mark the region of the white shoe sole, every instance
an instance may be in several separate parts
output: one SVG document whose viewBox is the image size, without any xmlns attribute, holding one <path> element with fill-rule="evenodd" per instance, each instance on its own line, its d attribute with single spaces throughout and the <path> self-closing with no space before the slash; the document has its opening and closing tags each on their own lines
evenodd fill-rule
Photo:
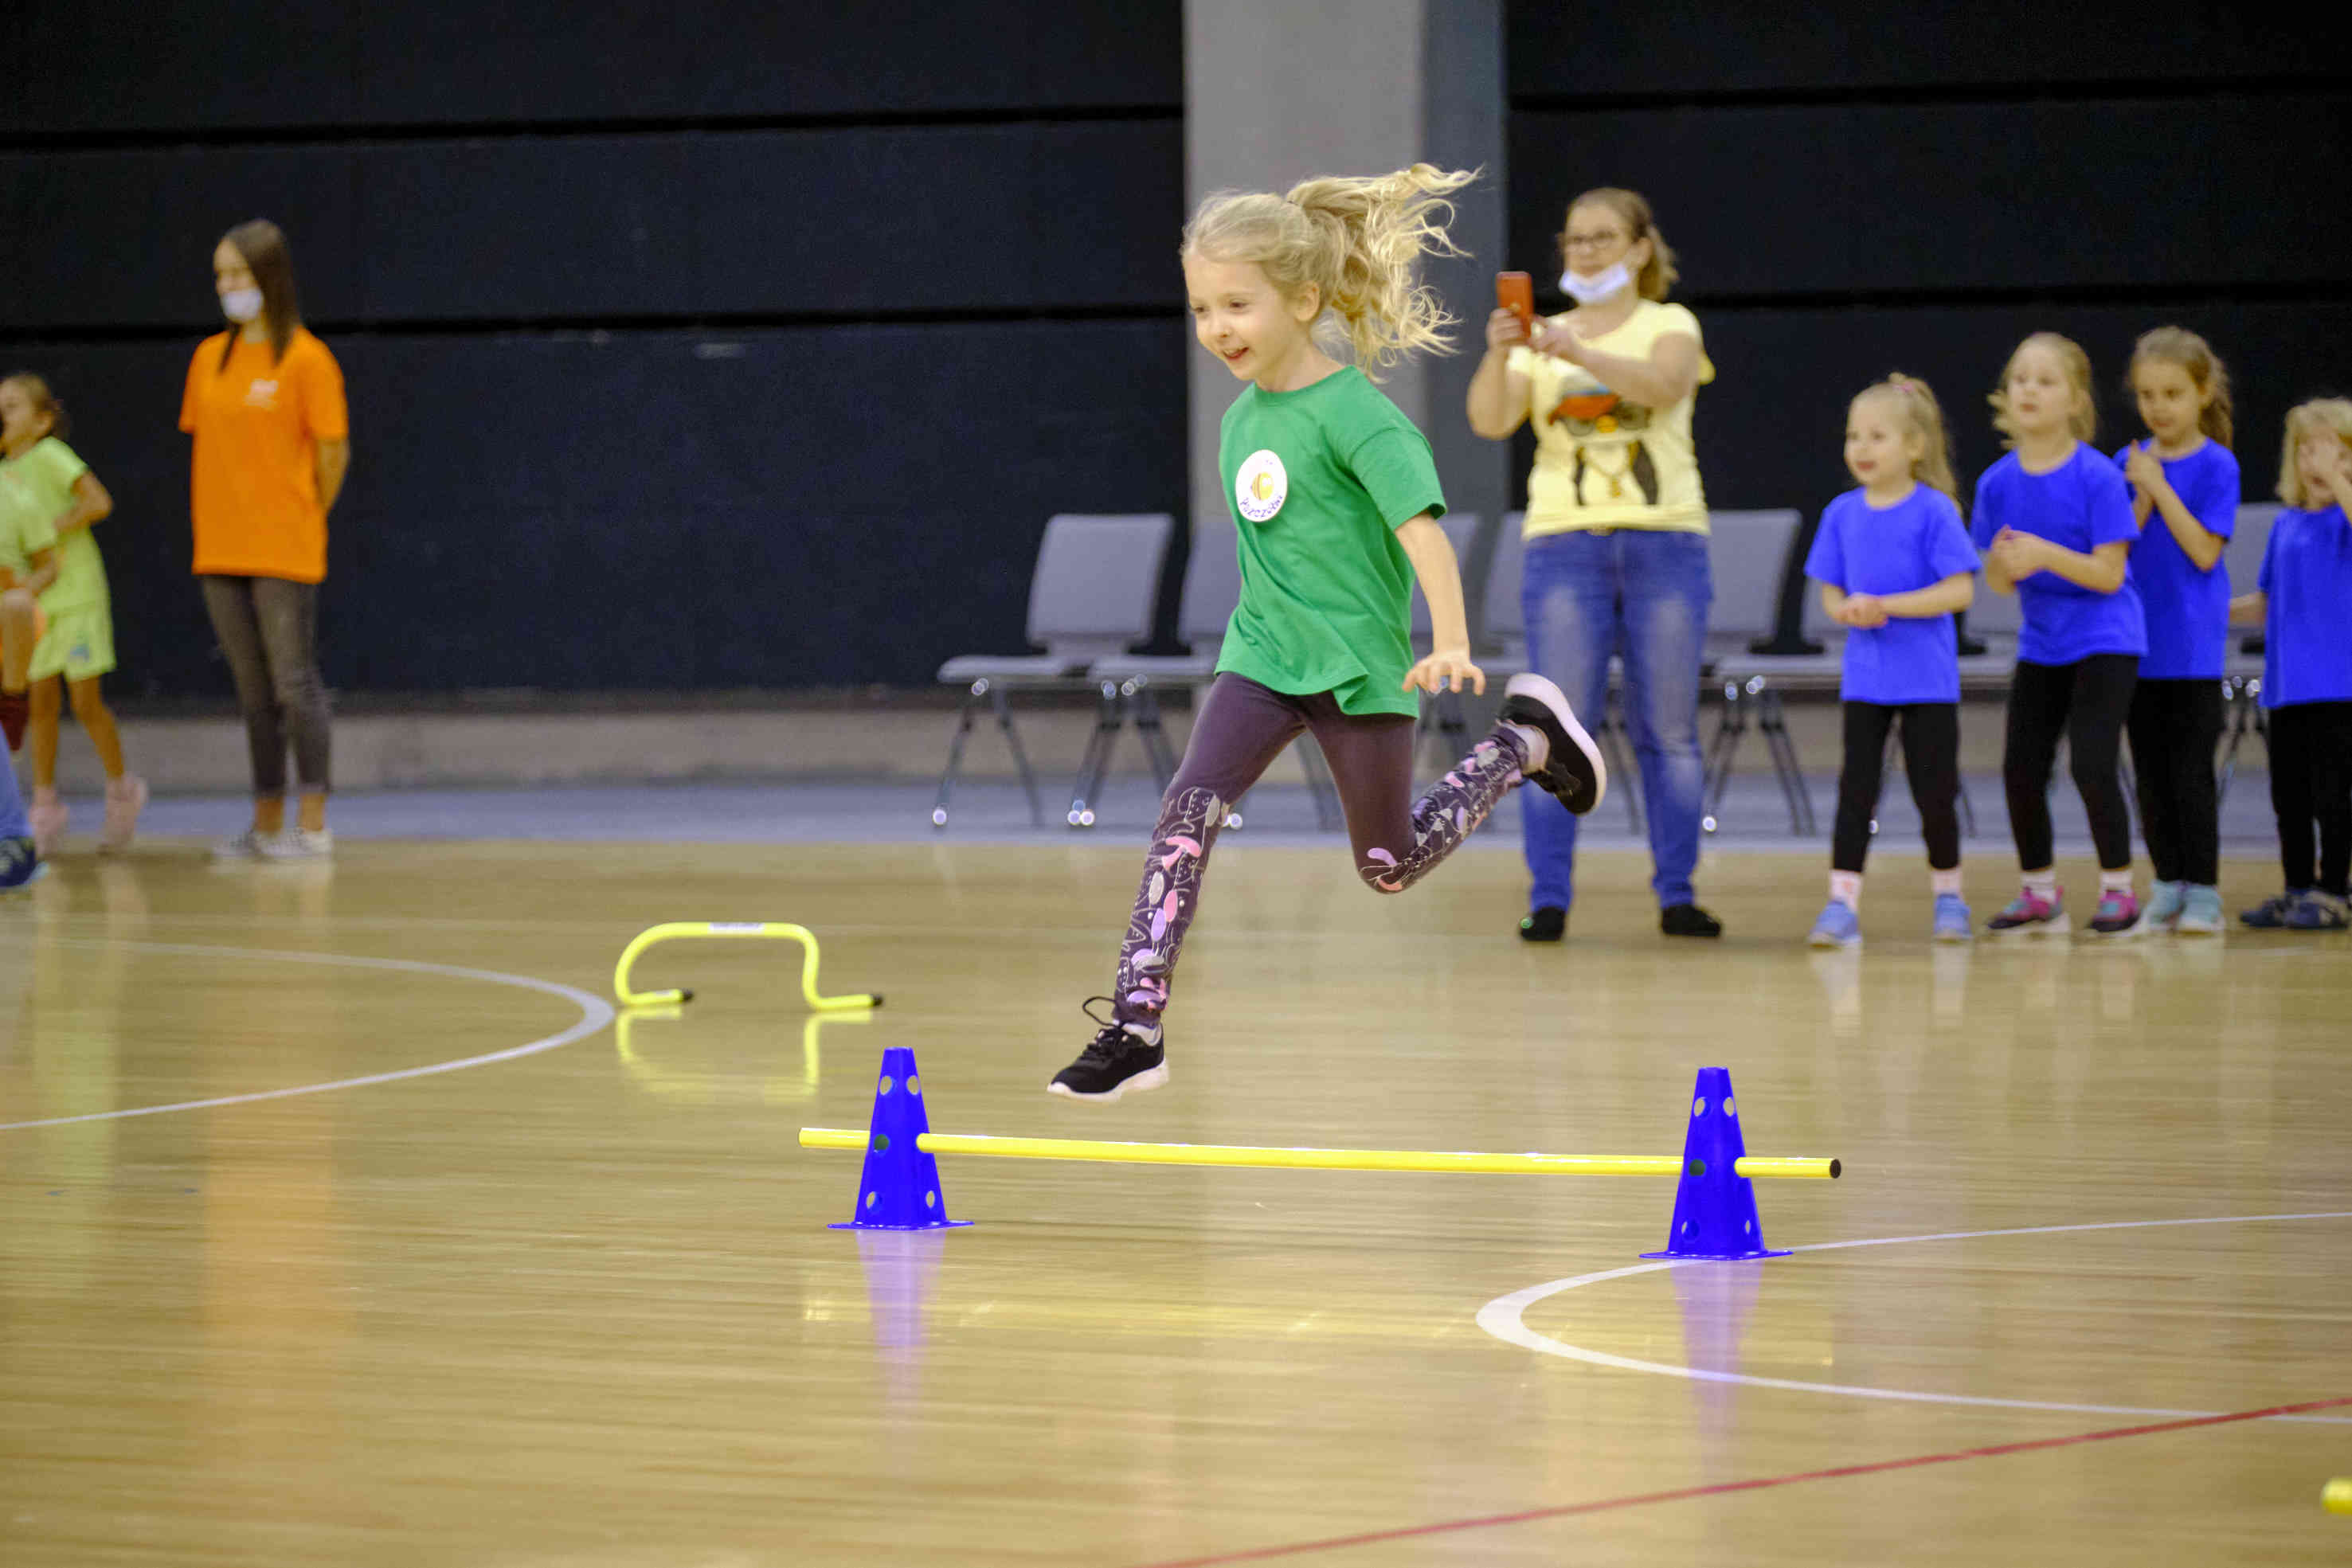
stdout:
<svg viewBox="0 0 2352 1568">
<path fill-rule="evenodd" d="M 2070 917 L 2063 913 L 2050 921 L 2002 929 L 1988 928 L 1988 936 L 1996 940 L 2030 940 L 2049 936 L 2068 935 L 2072 928 Z"/>
<path fill-rule="evenodd" d="M 1833 934 L 1816 930 L 1809 935 L 1807 941 L 1810 948 L 1822 951 L 1857 950 L 1863 946 L 1863 938 L 1859 934 L 1850 938 L 1841 937 Z"/>
<path fill-rule="evenodd" d="M 1142 1092 L 1164 1086 L 1171 1079 L 1165 1061 L 1159 1065 L 1131 1076 L 1107 1092 L 1097 1094 L 1080 1093 L 1057 1082 L 1048 1082 L 1048 1092 L 1088 1103 L 1104 1103 L 1115 1102 L 1130 1091 Z"/>
<path fill-rule="evenodd" d="M 1578 747 L 1594 770 L 1594 799 L 1580 815 L 1597 810 L 1607 793 L 1608 772 L 1601 749 L 1577 720 L 1562 689 L 1544 676 L 1529 672 L 1512 676 L 1506 684 L 1505 695 L 1527 695 L 1544 704 L 1561 725 L 1570 742 Z"/>
<path fill-rule="evenodd" d="M 2120 943 L 2140 940 L 2147 935 L 2147 925 L 2146 920 L 2136 920 L 2130 926 L 2113 932 L 2102 932 L 2087 925 L 2078 934 L 2079 939 L 2086 942 Z"/>
<path fill-rule="evenodd" d="M 1970 944 L 1976 939 L 1973 929 L 1961 931 L 1937 930 L 1931 931 L 1931 940 L 1938 944 L 1954 946 Z"/>
</svg>

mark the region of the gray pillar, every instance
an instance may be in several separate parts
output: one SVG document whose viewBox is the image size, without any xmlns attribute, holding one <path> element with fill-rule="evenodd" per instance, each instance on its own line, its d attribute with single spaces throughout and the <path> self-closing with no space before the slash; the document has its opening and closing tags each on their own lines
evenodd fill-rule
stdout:
<svg viewBox="0 0 2352 1568">
<path fill-rule="evenodd" d="M 1447 167 L 1485 166 L 1489 177 L 1457 198 L 1456 238 L 1475 257 L 1431 267 L 1429 277 L 1459 318 L 1460 356 L 1417 359 L 1389 372 L 1381 387 L 1431 438 L 1452 507 L 1495 517 L 1507 494 L 1507 447 L 1471 436 L 1462 409 L 1468 381 L 1483 346 L 1483 320 L 1491 304 L 1491 275 L 1502 262 L 1502 0 L 1186 0 L 1186 126 L 1188 206 L 1220 189 L 1282 191 L 1309 175 L 1378 173 L 1425 160 Z M 1241 384 L 1197 348 L 1191 358 L 1191 448 L 1194 517 L 1223 518 L 1229 506 L 1216 465 L 1219 423 Z"/>
</svg>

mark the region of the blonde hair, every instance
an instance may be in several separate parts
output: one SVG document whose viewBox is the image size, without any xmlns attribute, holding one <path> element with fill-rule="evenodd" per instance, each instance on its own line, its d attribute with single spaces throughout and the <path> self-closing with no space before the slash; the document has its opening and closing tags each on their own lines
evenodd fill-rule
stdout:
<svg viewBox="0 0 2352 1568">
<path fill-rule="evenodd" d="M 45 380 L 34 372 L 19 371 L 0 378 L 0 386 L 14 385 L 22 390 L 37 415 L 50 420 L 50 435 L 63 440 L 69 433 L 71 424 L 63 401 L 56 396 Z"/>
<path fill-rule="evenodd" d="M 2230 379 L 2226 367 L 2201 335 L 2176 326 L 2165 326 L 2144 333 L 2135 343 L 2126 384 L 2144 360 L 2156 360 L 2179 366 L 2207 401 L 2200 414 L 2199 428 L 2204 435 L 2226 448 L 2232 444 L 2233 414 Z"/>
<path fill-rule="evenodd" d="M 2004 436 L 2003 446 L 2014 446 L 2016 432 L 2008 405 L 2006 387 L 2019 358 L 2030 348 L 2046 348 L 2057 355 L 2076 402 L 2069 417 L 2069 430 L 2075 439 L 2087 443 L 2095 437 L 2098 419 L 2090 358 L 2078 343 L 2054 331 L 2038 331 L 2028 336 L 2009 357 L 1994 391 L 1987 399 L 1994 411 L 1993 426 Z"/>
<path fill-rule="evenodd" d="M 2310 496 L 2302 480 L 2297 453 L 2302 441 L 2321 430 L 2332 431 L 2347 447 L 2352 447 L 2352 399 L 2330 398 L 2310 400 L 2290 410 L 2285 423 L 2280 478 L 2276 493 L 2286 505 L 2299 510 L 2309 510 Z"/>
<path fill-rule="evenodd" d="M 1945 494 L 1965 511 L 1950 461 L 1948 438 L 1940 404 L 1925 381 L 1897 371 L 1864 389 L 1852 401 L 1857 404 L 1869 398 L 1898 407 L 1910 431 L 1920 438 L 1921 455 L 1912 463 L 1912 478 Z"/>
<path fill-rule="evenodd" d="M 1323 308 L 1312 327 L 1318 340 L 1335 350 L 1342 340 L 1367 373 L 1389 367 L 1413 352 L 1454 350 L 1444 329 L 1454 323 L 1433 289 L 1419 282 L 1414 266 L 1423 254 L 1464 256 L 1444 228 L 1454 211 L 1444 196 L 1474 181 L 1477 171 L 1449 172 L 1420 162 L 1390 174 L 1368 177 L 1318 177 L 1300 183 L 1285 193 L 1220 192 L 1204 200 L 1184 228 L 1180 256 L 1257 265 L 1283 295 L 1296 299 L 1311 284 Z"/>
<path fill-rule="evenodd" d="M 1643 298 L 1663 302 L 1679 276 L 1675 251 L 1665 243 L 1647 198 L 1633 191 L 1616 187 L 1597 187 L 1580 193 L 1568 204 L 1569 214 L 1580 205 L 1598 204 L 1610 208 L 1629 226 L 1629 243 L 1647 238 L 1652 242 L 1652 255 L 1636 277 L 1636 292 Z M 1566 221 L 1564 217 L 1561 238 L 1563 261 L 1565 257 Z"/>
</svg>

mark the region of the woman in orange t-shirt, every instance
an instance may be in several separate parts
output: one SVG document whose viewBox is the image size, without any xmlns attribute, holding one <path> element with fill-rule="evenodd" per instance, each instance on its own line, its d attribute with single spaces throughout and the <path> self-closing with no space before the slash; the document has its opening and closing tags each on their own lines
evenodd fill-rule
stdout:
<svg viewBox="0 0 2352 1568">
<path fill-rule="evenodd" d="M 330 710 L 315 653 L 318 586 L 325 575 L 326 517 L 340 491 L 349 463 L 348 421 L 341 371 L 324 344 L 301 326 L 288 242 L 275 224 L 255 219 L 230 231 L 213 254 L 216 292 L 232 329 L 205 340 L 190 365 L 180 424 L 194 437 L 192 464 L 194 563 L 215 632 L 229 664 L 247 732 L 255 789 L 253 825 L 214 849 L 222 859 L 308 859 L 332 853 L 325 815 L 330 758 Z M 300 794 L 296 826 L 285 825 L 286 753 L 290 740 Z"/>
</svg>

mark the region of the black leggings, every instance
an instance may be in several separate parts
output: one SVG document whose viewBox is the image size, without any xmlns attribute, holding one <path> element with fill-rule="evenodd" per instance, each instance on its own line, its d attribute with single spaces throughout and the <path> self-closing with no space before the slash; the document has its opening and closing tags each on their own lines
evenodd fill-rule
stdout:
<svg viewBox="0 0 2352 1568">
<path fill-rule="evenodd" d="M 2008 712 L 2003 772 L 2006 799 L 2021 868 L 2030 872 L 2048 869 L 2053 862 L 2053 829 L 2047 797 L 2061 736 L 2069 746 L 2072 775 L 2083 800 L 2102 870 L 2126 871 L 2131 863 L 2129 812 L 2118 774 L 2122 736 L 2137 676 L 2137 654 L 2093 654 L 2066 666 L 2020 662 L 2015 667 Z"/>
<path fill-rule="evenodd" d="M 2127 723 L 2142 830 L 2158 881 L 2211 886 L 2218 883 L 2218 787 L 2214 759 L 2224 721 L 2224 698 L 2219 678 L 2140 679 L 2132 695 Z"/>
<path fill-rule="evenodd" d="M 1940 871 L 1958 868 L 1960 855 L 1957 800 L 1959 791 L 1958 706 L 1955 702 L 1890 705 L 1849 701 L 1843 704 L 1844 750 L 1832 841 L 1832 870 L 1858 873 L 1863 871 L 1871 834 L 1871 821 L 1879 799 L 1887 739 L 1899 716 L 1904 764 L 1921 819 L 1930 868 Z"/>
<path fill-rule="evenodd" d="M 2352 701 L 2298 703 L 2272 709 L 2267 716 L 2272 799 L 2276 816 L 2285 883 L 2291 889 L 2315 887 L 2339 897 L 2352 896 Z M 2315 821 L 2318 831 L 2315 856 Z"/>
<path fill-rule="evenodd" d="M 318 585 L 264 577 L 205 575 L 198 578 L 215 633 L 229 665 L 247 734 L 255 795 L 278 798 L 285 794 L 288 745 L 290 737 L 297 776 L 305 792 L 328 790 L 331 756 L 329 706 L 315 652 Z"/>
</svg>

